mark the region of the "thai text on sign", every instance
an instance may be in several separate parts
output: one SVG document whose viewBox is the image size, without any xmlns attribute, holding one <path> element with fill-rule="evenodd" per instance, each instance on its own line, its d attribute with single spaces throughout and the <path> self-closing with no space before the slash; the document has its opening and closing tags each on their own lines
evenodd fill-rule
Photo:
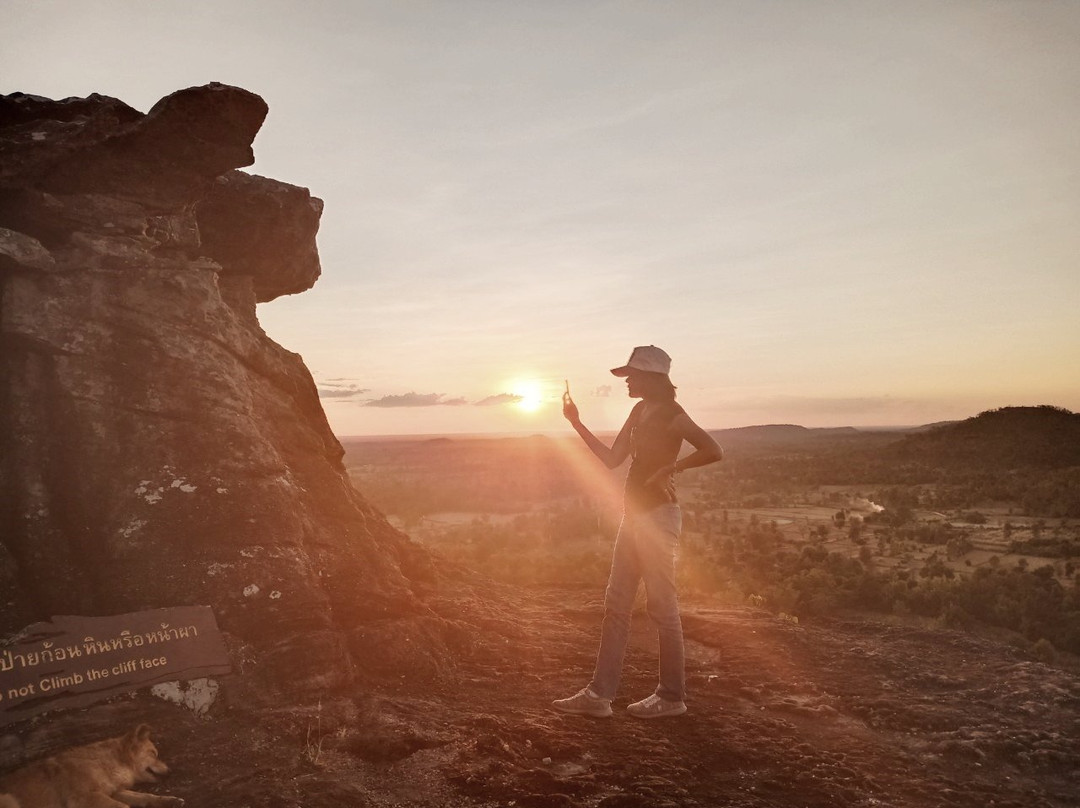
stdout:
<svg viewBox="0 0 1080 808">
<path fill-rule="evenodd" d="M 186 606 L 143 611 L 106 617 L 57 616 L 46 622 L 33 624 L 0 645 L 0 724 L 24 719 L 50 709 L 82 706 L 115 694 L 166 681 L 193 679 L 225 674 L 230 671 L 226 649 L 210 606 Z"/>
</svg>

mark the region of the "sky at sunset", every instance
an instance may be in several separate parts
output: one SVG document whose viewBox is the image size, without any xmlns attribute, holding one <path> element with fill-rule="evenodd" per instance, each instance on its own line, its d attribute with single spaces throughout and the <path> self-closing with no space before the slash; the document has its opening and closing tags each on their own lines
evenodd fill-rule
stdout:
<svg viewBox="0 0 1080 808">
<path fill-rule="evenodd" d="M 324 275 L 312 290 L 259 306 L 259 319 L 271 338 L 302 356 L 316 378 L 331 425 L 339 435 L 534 432 L 564 429 L 558 401 L 566 378 L 589 427 L 615 429 L 630 410 L 622 381 L 607 373 L 643 343 L 669 351 L 680 401 L 706 429 L 781 422 L 820 426 L 908 425 L 967 417 L 993 407 L 1044 403 L 1080 411 L 1080 2 L 1044 0 L 857 2 L 600 2 L 560 0 L 150 2 L 6 0 L 0 35 L 0 93 L 21 91 L 57 98 L 102 92 L 144 111 L 176 89 L 218 80 L 257 92 L 270 106 L 249 171 L 309 188 L 326 203 L 318 239 Z"/>
</svg>

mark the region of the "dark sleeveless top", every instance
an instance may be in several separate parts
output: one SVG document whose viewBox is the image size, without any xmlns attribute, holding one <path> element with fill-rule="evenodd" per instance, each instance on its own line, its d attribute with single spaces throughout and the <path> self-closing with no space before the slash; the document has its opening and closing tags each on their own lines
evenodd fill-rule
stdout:
<svg viewBox="0 0 1080 808">
<path fill-rule="evenodd" d="M 626 478 L 624 492 L 624 504 L 626 509 L 640 512 L 666 504 L 677 503 L 673 476 L 648 488 L 644 486 L 645 481 L 659 469 L 676 461 L 683 441 L 681 436 L 672 434 L 669 429 L 673 420 L 685 410 L 674 401 L 652 404 L 648 413 L 632 428 L 630 442 L 632 461 Z"/>
</svg>

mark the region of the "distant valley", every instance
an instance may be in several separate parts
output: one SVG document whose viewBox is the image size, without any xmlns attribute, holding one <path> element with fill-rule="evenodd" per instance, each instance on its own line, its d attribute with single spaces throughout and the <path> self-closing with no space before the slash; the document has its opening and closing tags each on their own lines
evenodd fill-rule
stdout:
<svg viewBox="0 0 1080 808">
<path fill-rule="evenodd" d="M 1008 631 L 1041 654 L 1080 653 L 1080 415 L 1050 406 L 999 409 L 962 421 L 901 430 L 815 429 L 794 425 L 761 425 L 713 432 L 727 452 L 723 464 L 683 474 L 680 483 L 685 515 L 682 573 L 687 594 L 732 603 L 759 602 L 774 612 L 806 619 L 854 610 Z M 415 539 L 498 578 L 584 584 L 602 581 L 619 514 L 622 470 L 605 471 L 575 437 L 519 437 L 344 441 L 348 471 L 359 489 Z"/>
</svg>

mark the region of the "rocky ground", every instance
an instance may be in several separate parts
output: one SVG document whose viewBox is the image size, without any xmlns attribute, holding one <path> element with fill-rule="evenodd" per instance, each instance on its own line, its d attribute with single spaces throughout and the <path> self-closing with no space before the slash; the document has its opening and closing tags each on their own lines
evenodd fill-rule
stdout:
<svg viewBox="0 0 1080 808">
<path fill-rule="evenodd" d="M 74 737 L 102 737 L 143 719 L 155 724 L 163 756 L 174 768 L 168 782 L 150 788 L 207 808 L 353 806 L 739 806 L 998 806 L 1063 808 L 1080 804 L 1080 676 L 1068 668 L 1031 661 L 1009 646 L 959 633 L 853 620 L 797 625 L 761 611 L 686 604 L 690 711 L 682 718 L 653 721 L 633 720 L 621 708 L 654 688 L 655 642 L 645 613 L 638 613 L 621 696 L 610 720 L 557 715 L 547 705 L 583 686 L 590 670 L 602 607 L 596 590 L 541 590 L 493 593 L 500 610 L 486 614 L 486 641 L 442 684 L 414 680 L 410 670 L 372 692 L 254 714 L 236 705 L 219 704 L 204 718 L 141 695 L 80 712 L 44 717 L 5 739 L 9 760 L 16 744 L 31 754 Z"/>
</svg>

